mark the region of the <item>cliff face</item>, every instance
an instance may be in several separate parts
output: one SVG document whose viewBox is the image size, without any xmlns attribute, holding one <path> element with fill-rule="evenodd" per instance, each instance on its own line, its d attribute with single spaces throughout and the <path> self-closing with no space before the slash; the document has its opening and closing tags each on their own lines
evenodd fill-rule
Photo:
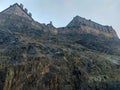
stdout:
<svg viewBox="0 0 120 90">
<path fill-rule="evenodd" d="M 68 34 L 71 29 L 73 33 L 74 31 L 81 34 L 84 33 L 89 33 L 97 35 L 101 35 L 99 34 L 106 36 L 107 37 L 114 38 L 118 38 L 118 37 L 115 31 L 112 27 L 113 26 L 104 26 L 94 22 L 90 20 L 88 20 L 79 16 L 75 16 L 77 17 L 74 17 L 72 21 L 65 27 L 63 28 L 65 29 L 59 32 L 63 33 L 67 33 L 68 31 Z"/>
<path fill-rule="evenodd" d="M 112 35 L 105 31 L 103 31 L 100 29 L 96 28 L 91 25 L 87 24 L 88 21 L 86 20 L 86 24 L 83 23 L 84 21 L 77 16 L 68 26 L 58 29 L 53 26 L 52 23 L 46 25 L 37 22 L 32 19 L 27 13 L 23 11 L 22 6 L 16 4 L 12 5 L 12 6 L 0 13 L 0 90 L 120 90 L 120 40 L 116 37 L 113 38 Z M 91 24 L 95 22 L 90 21 Z M 109 38 L 110 34 L 112 38 Z M 99 26 L 99 24 L 95 24 Z M 110 29 L 106 29 L 107 31 Z"/>
</svg>

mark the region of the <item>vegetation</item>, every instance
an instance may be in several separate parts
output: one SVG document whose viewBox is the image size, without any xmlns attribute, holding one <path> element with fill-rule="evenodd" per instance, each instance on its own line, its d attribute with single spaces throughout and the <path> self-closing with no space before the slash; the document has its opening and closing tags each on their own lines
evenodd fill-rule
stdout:
<svg viewBox="0 0 120 90">
<path fill-rule="evenodd" d="M 103 36 L 98 36 L 91 34 L 82 34 L 82 35 L 74 33 L 64 34 L 52 34 L 46 26 L 42 24 L 38 24 L 34 21 L 30 21 L 25 18 L 17 16 L 11 15 L 5 15 L 0 16 L 3 20 L 0 24 L 0 90 L 119 90 L 120 88 L 120 76 L 119 78 L 120 72 L 120 39 L 107 38 Z"/>
</svg>

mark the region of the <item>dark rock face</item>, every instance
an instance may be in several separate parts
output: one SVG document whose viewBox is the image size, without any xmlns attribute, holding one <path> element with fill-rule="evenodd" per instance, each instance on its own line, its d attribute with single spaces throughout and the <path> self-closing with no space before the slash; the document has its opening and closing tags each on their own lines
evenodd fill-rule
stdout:
<svg viewBox="0 0 120 90">
<path fill-rule="evenodd" d="M 51 22 L 47 25 L 39 23 L 33 20 L 32 17 L 28 16 L 28 9 L 23 10 L 23 5 L 14 4 L 7 9 L 0 13 L 0 90 L 120 90 L 120 50 L 120 41 L 117 37 L 112 27 L 100 25 L 89 20 L 84 19 L 78 16 L 74 18 L 74 20 L 66 27 L 58 29 L 53 26 Z"/>
</svg>

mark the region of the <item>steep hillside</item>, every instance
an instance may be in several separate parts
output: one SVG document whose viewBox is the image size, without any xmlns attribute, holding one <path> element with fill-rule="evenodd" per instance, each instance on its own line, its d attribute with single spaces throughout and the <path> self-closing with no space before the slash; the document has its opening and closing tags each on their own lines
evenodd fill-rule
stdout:
<svg viewBox="0 0 120 90">
<path fill-rule="evenodd" d="M 96 28 L 96 29 L 92 26 L 86 24 L 84 27 L 81 23 L 77 25 L 78 21 L 75 22 L 73 21 L 65 27 L 57 29 L 51 23 L 46 25 L 37 22 L 33 19 L 28 14 L 24 12 L 22 6 L 18 4 L 14 4 L 7 9 L 0 13 L 0 90 L 119 90 L 120 88 L 120 41 L 115 31 L 111 27 L 101 26 L 103 30 Z M 79 22 L 85 22 L 80 20 Z M 95 23 L 92 20 L 91 23 Z M 104 31 L 105 28 L 108 31 Z M 85 30 L 84 33 L 81 31 Z M 96 34 L 95 32 L 100 32 Z M 90 28 L 90 32 L 89 29 L 87 29 Z M 76 17 L 79 18 L 81 17 Z"/>
</svg>

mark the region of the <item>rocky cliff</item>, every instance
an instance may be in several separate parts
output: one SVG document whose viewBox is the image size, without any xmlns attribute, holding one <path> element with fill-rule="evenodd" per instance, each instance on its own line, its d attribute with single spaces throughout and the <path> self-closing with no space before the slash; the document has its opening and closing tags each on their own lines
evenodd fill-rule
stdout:
<svg viewBox="0 0 120 90">
<path fill-rule="evenodd" d="M 54 27 L 52 23 L 48 24 L 42 24 L 35 21 L 26 13 L 23 10 L 19 4 L 15 4 L 0 13 L 0 90 L 120 90 L 120 51 L 120 41 L 117 37 L 111 38 L 101 33 L 100 35 L 93 33 L 89 33 L 95 31 L 101 31 L 96 29 L 89 25 L 84 25 L 80 24 L 77 25 L 78 21 L 74 23 L 73 27 L 71 24 L 63 28 L 58 29 Z M 85 30 L 83 34 L 82 30 Z M 79 18 L 81 17 L 76 17 Z"/>
</svg>

